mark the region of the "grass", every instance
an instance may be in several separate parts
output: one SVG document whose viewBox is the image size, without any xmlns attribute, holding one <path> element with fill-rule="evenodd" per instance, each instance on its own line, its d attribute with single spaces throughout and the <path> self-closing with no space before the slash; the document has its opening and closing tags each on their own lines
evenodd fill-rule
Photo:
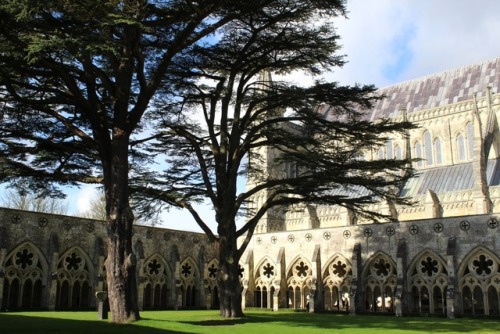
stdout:
<svg viewBox="0 0 500 334">
<path fill-rule="evenodd" d="M 223 334 L 256 333 L 290 334 L 345 333 L 353 334 L 360 333 L 382 333 L 386 334 L 399 333 L 500 333 L 500 321 L 491 319 L 478 319 L 466 318 L 454 319 L 418 317 L 370 316 L 353 316 L 337 314 L 310 314 L 303 312 L 284 311 L 274 312 L 255 310 L 247 310 L 246 317 L 239 319 L 224 319 L 219 316 L 217 311 L 147 311 L 141 312 L 142 319 L 131 324 L 123 325 L 114 325 L 105 320 L 97 320 L 97 312 L 16 312 L 0 313 L 0 333 L 19 334 L 97 334 L 103 333 L 110 334 L 145 334 L 198 333 Z"/>
</svg>

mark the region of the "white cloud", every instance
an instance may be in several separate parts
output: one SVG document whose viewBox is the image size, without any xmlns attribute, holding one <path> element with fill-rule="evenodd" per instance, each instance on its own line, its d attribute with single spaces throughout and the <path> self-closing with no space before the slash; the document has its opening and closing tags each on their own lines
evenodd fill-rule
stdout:
<svg viewBox="0 0 500 334">
<path fill-rule="evenodd" d="M 363 83 L 373 83 L 380 87 L 449 69 L 466 65 L 500 56 L 500 45 L 498 41 L 500 2 L 495 0 L 458 1 L 454 0 L 401 0 L 397 1 L 385 0 L 372 1 L 360 0 L 350 0 L 347 4 L 349 20 L 338 19 L 337 25 L 343 46 L 342 53 L 347 54 L 348 65 L 328 76 L 328 80 L 337 80 L 343 83 L 352 84 L 356 82 Z"/>
<path fill-rule="evenodd" d="M 98 193 L 95 186 L 91 185 L 85 185 L 81 187 L 76 195 L 76 208 L 77 212 L 84 212 L 90 209 L 90 203 L 93 198 L 98 195 Z"/>
<path fill-rule="evenodd" d="M 498 35 L 500 28 L 500 0 L 479 0 L 471 1 L 441 0 L 347 0 L 348 19 L 334 18 L 334 24 L 338 29 L 342 45 L 341 54 L 346 54 L 348 63 L 344 67 L 326 75 L 326 79 L 347 84 L 361 83 L 366 84 L 374 84 L 380 87 L 449 69 L 466 65 L 500 56 L 500 45 Z M 187 211 L 173 209 L 162 214 L 163 227 L 194 231 L 201 231 Z M 90 200 L 96 193 L 95 186 L 85 185 L 78 189 L 73 188 L 68 191 L 68 201 L 71 205 L 71 215 L 88 209 Z M 207 203 L 201 206 L 200 213 L 215 232 L 214 212 Z M 296 82 L 305 81 L 304 77 L 296 76 Z"/>
<path fill-rule="evenodd" d="M 500 45 L 498 41 L 500 1 L 494 0 L 458 1 L 454 0 L 347 0 L 348 19 L 334 18 L 342 46 L 339 54 L 346 54 L 348 63 L 344 67 L 325 76 L 326 80 L 337 81 L 343 84 L 352 84 L 356 83 L 371 84 L 381 87 L 426 75 L 500 56 Z M 162 214 L 163 225 L 171 228 L 201 231 L 187 211 L 175 210 Z M 210 226 L 215 229 L 214 214 L 209 205 L 202 206 L 201 215 L 208 221 Z M 291 78 L 295 83 L 304 84 L 312 81 L 299 73 Z"/>
</svg>

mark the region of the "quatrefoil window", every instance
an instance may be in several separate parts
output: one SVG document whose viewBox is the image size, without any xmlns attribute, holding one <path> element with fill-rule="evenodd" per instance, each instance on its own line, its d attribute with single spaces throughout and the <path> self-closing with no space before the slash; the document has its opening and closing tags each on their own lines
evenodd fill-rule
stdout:
<svg viewBox="0 0 500 334">
<path fill-rule="evenodd" d="M 493 261 L 492 259 L 488 259 L 487 260 L 486 255 L 482 254 L 477 259 L 473 260 L 472 264 L 474 269 L 476 273 L 477 274 L 481 276 L 486 276 L 491 274 L 492 273 Z"/>
<path fill-rule="evenodd" d="M 82 260 L 80 256 L 75 252 L 73 252 L 65 258 L 66 265 L 66 269 L 69 270 L 78 270 L 82 262 Z"/>
<path fill-rule="evenodd" d="M 34 254 L 32 253 L 27 249 L 23 249 L 22 251 L 17 252 L 16 257 L 15 264 L 23 269 L 25 269 L 33 265 L 33 260 Z"/>
<path fill-rule="evenodd" d="M 162 265 L 161 264 L 157 259 L 153 259 L 148 265 L 149 270 L 149 274 L 152 275 L 157 275 L 160 273 L 160 269 Z"/>
<path fill-rule="evenodd" d="M 333 269 L 333 274 L 340 278 L 344 277 L 347 273 L 347 269 L 346 271 L 347 265 L 343 263 L 340 261 L 337 262 L 332 265 Z"/>
<path fill-rule="evenodd" d="M 383 259 L 379 259 L 374 265 L 375 273 L 377 276 L 381 276 L 385 277 L 388 276 L 391 270 L 391 265 L 388 263 Z"/>
<path fill-rule="evenodd" d="M 267 263 L 263 268 L 263 275 L 269 278 L 273 276 L 274 276 L 274 266 L 271 266 L 270 263 Z"/>
<path fill-rule="evenodd" d="M 425 259 L 421 261 L 421 272 L 426 275 L 430 277 L 437 273 L 438 273 L 439 269 L 438 261 L 430 257 L 426 257 Z"/>
<path fill-rule="evenodd" d="M 182 269 L 181 274 L 185 276 L 183 277 L 187 277 L 191 275 L 191 268 L 192 268 L 188 263 L 184 263 L 186 264 L 182 265 Z"/>
<path fill-rule="evenodd" d="M 302 277 L 306 277 L 309 268 L 308 267 L 305 263 L 301 261 L 295 268 L 297 271 L 297 276 Z"/>
<path fill-rule="evenodd" d="M 208 267 L 209 275 L 210 278 L 216 278 L 216 276 L 218 269 L 215 265 L 215 264 L 212 263 L 211 266 Z"/>
</svg>

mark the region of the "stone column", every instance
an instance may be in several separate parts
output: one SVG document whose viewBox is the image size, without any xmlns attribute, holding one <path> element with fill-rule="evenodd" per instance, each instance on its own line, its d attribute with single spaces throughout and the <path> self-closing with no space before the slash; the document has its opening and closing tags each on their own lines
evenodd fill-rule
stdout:
<svg viewBox="0 0 500 334">
<path fill-rule="evenodd" d="M 279 309 L 279 300 L 280 284 L 280 280 L 278 279 L 274 281 L 274 285 L 273 302 L 273 311 L 278 311 Z"/>
<path fill-rule="evenodd" d="M 58 275 L 57 270 L 57 264 L 59 260 L 58 252 L 54 252 L 52 257 L 52 261 L 50 266 L 51 270 L 49 274 L 50 275 L 49 288 L 48 308 L 50 311 L 54 311 L 56 307 L 57 289 L 57 279 Z"/>
<path fill-rule="evenodd" d="M 242 283 L 242 287 L 241 298 L 241 303 L 242 310 L 245 310 L 246 306 L 246 297 L 248 289 L 249 283 L 250 282 L 246 279 L 243 279 Z"/>
<path fill-rule="evenodd" d="M 447 306 L 447 318 L 453 319 L 455 316 L 454 317 L 455 312 L 454 308 L 455 290 L 453 286 L 448 286 L 446 290 Z"/>
<path fill-rule="evenodd" d="M 98 320 L 101 320 L 108 319 L 108 306 L 106 301 L 107 299 L 107 292 L 103 291 L 97 291 L 95 295 L 96 295 L 98 312 Z"/>
<path fill-rule="evenodd" d="M 349 305 L 349 314 L 352 315 L 356 315 L 356 307 L 355 300 L 357 288 L 357 281 L 353 280 L 351 288 L 350 288 L 348 301 Z"/>
<path fill-rule="evenodd" d="M 456 280 L 454 264 L 455 262 L 456 238 L 451 236 L 448 240 L 447 253 L 446 258 L 447 262 L 446 267 L 447 265 L 448 277 L 448 286 L 446 290 L 447 312 L 447 318 L 451 319 L 455 317 L 455 288 Z"/>
</svg>

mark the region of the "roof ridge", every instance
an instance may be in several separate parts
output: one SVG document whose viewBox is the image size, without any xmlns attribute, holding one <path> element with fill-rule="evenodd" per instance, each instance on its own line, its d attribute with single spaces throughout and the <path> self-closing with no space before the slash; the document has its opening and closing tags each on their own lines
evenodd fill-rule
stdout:
<svg viewBox="0 0 500 334">
<path fill-rule="evenodd" d="M 461 66 L 461 67 L 452 68 L 442 71 L 425 75 L 417 78 L 407 80 L 393 84 L 388 86 L 381 87 L 377 90 L 384 90 L 389 89 L 394 87 L 409 86 L 413 84 L 417 84 L 435 78 L 441 78 L 449 76 L 449 74 L 454 73 L 464 72 L 471 69 L 475 67 L 482 68 L 487 65 L 500 61 L 500 56 L 492 59 L 486 60 L 476 63 Z"/>
</svg>

